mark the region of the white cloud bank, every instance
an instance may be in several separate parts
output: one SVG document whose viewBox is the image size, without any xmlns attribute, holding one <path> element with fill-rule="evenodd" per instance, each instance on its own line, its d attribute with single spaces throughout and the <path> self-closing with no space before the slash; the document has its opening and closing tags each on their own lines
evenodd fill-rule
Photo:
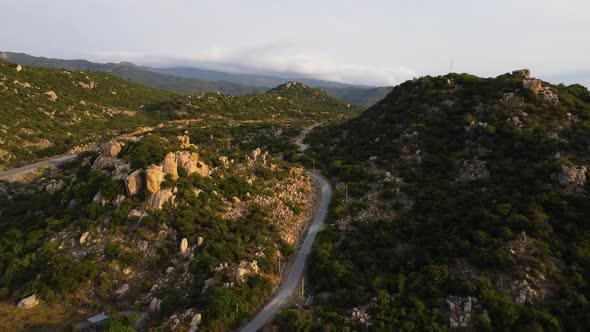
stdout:
<svg viewBox="0 0 590 332">
<path fill-rule="evenodd" d="M 236 73 L 260 74 L 328 80 L 352 84 L 362 84 L 380 86 L 398 84 L 417 75 L 413 69 L 402 66 L 394 67 L 371 66 L 354 64 L 342 63 L 325 54 L 298 52 L 293 48 L 281 43 L 272 43 L 243 49 L 233 50 L 222 48 L 212 48 L 198 53 L 182 56 L 162 54 L 146 54 L 131 52 L 104 52 L 88 55 L 96 61 L 107 62 L 128 61 L 143 65 L 162 67 L 185 66 Z"/>
</svg>

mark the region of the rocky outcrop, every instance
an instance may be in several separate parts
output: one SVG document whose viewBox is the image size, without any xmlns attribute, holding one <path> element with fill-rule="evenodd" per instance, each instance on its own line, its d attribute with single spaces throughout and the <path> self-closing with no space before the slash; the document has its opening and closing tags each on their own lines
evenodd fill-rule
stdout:
<svg viewBox="0 0 590 332">
<path fill-rule="evenodd" d="M 472 160 L 464 160 L 462 165 L 457 176 L 456 181 L 461 182 L 466 182 L 488 178 L 490 175 L 489 171 L 486 166 L 486 162 L 482 160 L 474 159 Z"/>
<path fill-rule="evenodd" d="M 18 302 L 17 307 L 23 309 L 30 309 L 40 304 L 42 302 L 37 298 L 36 294 L 33 294 L 29 296 L 22 299 Z"/>
<path fill-rule="evenodd" d="M 81 81 L 77 83 L 83 88 L 85 89 L 89 89 L 91 90 L 95 88 L 97 84 L 93 81 L 88 82 L 90 83 L 81 82 Z"/>
<path fill-rule="evenodd" d="M 55 102 L 58 98 L 57 94 L 53 91 L 49 91 L 44 94 L 47 95 L 51 101 Z"/>
<path fill-rule="evenodd" d="M 117 207 L 126 199 L 125 195 L 116 195 L 111 202 L 112 205 L 116 207 Z"/>
<path fill-rule="evenodd" d="M 150 303 L 149 307 L 149 311 L 152 312 L 159 312 L 161 309 L 161 305 L 162 301 L 161 300 L 157 298 L 153 298 Z"/>
<path fill-rule="evenodd" d="M 523 82 L 523 87 L 526 89 L 532 90 L 535 94 L 538 94 L 539 90 L 541 89 L 542 85 L 541 81 L 537 79 L 525 79 Z"/>
<path fill-rule="evenodd" d="M 258 274 L 260 271 L 256 260 L 255 260 L 251 262 L 244 261 L 240 261 L 238 267 L 234 270 L 233 274 L 237 282 L 244 282 L 249 274 Z"/>
<path fill-rule="evenodd" d="M 163 172 L 170 175 L 173 180 L 179 179 L 178 178 L 177 165 L 175 153 L 169 152 L 165 157 L 162 163 Z"/>
<path fill-rule="evenodd" d="M 555 103 L 559 101 L 559 96 L 550 89 L 552 88 L 546 87 L 542 87 L 539 91 L 539 95 L 542 97 L 545 102 L 550 103 Z"/>
<path fill-rule="evenodd" d="M 446 302 L 449 308 L 449 324 L 451 328 L 463 328 L 469 325 L 474 307 L 477 303 L 477 299 L 472 297 L 465 298 L 454 296 L 447 297 Z"/>
<path fill-rule="evenodd" d="M 114 180 L 124 180 L 127 176 L 131 170 L 131 165 L 126 163 L 124 163 L 116 162 L 114 166 L 115 168 L 112 173 L 112 176 Z"/>
<path fill-rule="evenodd" d="M 531 73 L 529 69 L 523 69 L 519 70 L 516 70 L 512 72 L 512 76 L 521 78 L 525 79 L 529 79 L 531 77 Z"/>
<path fill-rule="evenodd" d="M 128 175 L 125 179 L 125 183 L 127 194 L 131 196 L 139 193 L 143 186 L 143 180 L 141 175 L 142 171 L 141 169 L 135 171 Z"/>
<path fill-rule="evenodd" d="M 190 139 L 190 137 L 186 135 L 180 135 L 182 136 L 177 136 L 177 140 L 181 143 L 181 148 L 187 148 L 191 146 Z"/>
<path fill-rule="evenodd" d="M 165 203 L 169 201 L 174 202 L 176 196 L 173 194 L 172 189 L 168 188 L 166 189 L 161 189 L 153 193 L 150 198 L 148 202 L 148 204 L 152 209 L 157 210 L 161 209 L 164 204 Z"/>
<path fill-rule="evenodd" d="M 566 185 L 573 184 L 579 187 L 583 187 L 586 182 L 586 174 L 587 168 L 584 166 L 574 166 L 570 167 L 563 165 L 558 172 L 553 175 L 554 179 L 561 185 Z"/>
<path fill-rule="evenodd" d="M 198 154 L 193 152 L 185 151 L 177 152 L 176 159 L 177 165 L 183 168 L 189 176 L 190 174 L 196 173 L 202 176 L 208 176 L 210 172 L 208 166 L 202 162 L 198 158 Z"/>
<path fill-rule="evenodd" d="M 190 331 L 196 331 L 201 323 L 202 317 L 200 313 L 198 313 L 194 315 L 190 323 Z"/>
<path fill-rule="evenodd" d="M 130 288 L 129 284 L 124 284 L 118 288 L 115 293 L 118 295 L 122 295 L 128 292 Z"/>
<path fill-rule="evenodd" d="M 261 154 L 261 149 L 259 148 L 257 148 L 251 152 L 251 156 L 252 160 L 256 161 Z"/>
<path fill-rule="evenodd" d="M 18 64 L 15 69 L 18 73 L 19 72 L 22 71 L 23 67 L 19 64 Z"/>
<path fill-rule="evenodd" d="M 204 238 L 199 236 L 197 239 L 197 246 L 201 246 L 203 244 L 204 240 Z"/>
<path fill-rule="evenodd" d="M 145 171 L 146 175 L 146 187 L 149 192 L 154 193 L 160 190 L 160 184 L 163 182 L 165 173 L 163 172 L 161 166 L 152 165 Z"/>
<path fill-rule="evenodd" d="M 62 189 L 65 187 L 65 184 L 63 180 L 55 181 L 57 180 L 51 180 L 47 185 L 45 188 L 46 191 L 50 193 L 53 193 Z"/>
<path fill-rule="evenodd" d="M 180 252 L 181 254 L 185 254 L 187 252 L 188 246 L 188 240 L 185 238 L 184 237 L 181 241 L 180 246 Z"/>
</svg>

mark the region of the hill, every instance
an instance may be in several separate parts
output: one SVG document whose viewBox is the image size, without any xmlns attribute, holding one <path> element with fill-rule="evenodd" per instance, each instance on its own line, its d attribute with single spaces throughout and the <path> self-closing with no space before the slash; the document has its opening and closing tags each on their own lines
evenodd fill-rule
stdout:
<svg viewBox="0 0 590 332">
<path fill-rule="evenodd" d="M 331 224 L 315 247 L 307 283 L 314 292 L 314 302 L 303 311 L 284 310 L 273 322 L 281 329 L 382 330 L 415 331 L 441 331 L 453 328 L 487 331 L 564 331 L 589 329 L 590 289 L 586 280 L 590 280 L 590 225 L 588 221 L 590 199 L 587 172 L 590 161 L 590 92 L 580 85 L 554 85 L 532 78 L 527 69 L 493 78 L 485 79 L 466 74 L 450 74 L 438 77 L 424 77 L 398 85 L 386 98 L 347 123 L 317 130 L 310 136 L 314 144 L 309 156 L 321 161 L 334 181 L 336 190 L 330 213 Z"/>
<path fill-rule="evenodd" d="M 385 96 L 384 91 L 390 88 L 375 88 L 320 80 L 300 78 L 286 78 L 274 76 L 246 74 L 235 74 L 188 67 L 158 68 L 139 66 L 126 62 L 117 64 L 111 63 L 103 64 L 95 63 L 85 60 L 66 60 L 32 56 L 24 53 L 2 52 L 0 57 L 7 61 L 26 65 L 73 70 L 81 70 L 104 71 L 133 82 L 156 88 L 165 89 L 184 94 L 208 92 L 218 92 L 229 95 L 238 95 L 264 92 L 268 89 L 292 81 L 298 81 L 312 87 L 324 89 L 331 95 L 353 104 L 368 107 Z"/>
<path fill-rule="evenodd" d="M 131 83 L 105 73 L 72 71 L 15 65 L 4 61 L 0 61 L 0 145 L 0 168 L 17 165 L 44 157 L 65 153 L 69 149 L 89 143 L 108 139 L 117 133 L 124 130 L 157 123 L 166 119 L 168 114 L 160 111 L 160 103 L 179 97 L 173 93 L 163 90 L 158 90 Z"/>
</svg>

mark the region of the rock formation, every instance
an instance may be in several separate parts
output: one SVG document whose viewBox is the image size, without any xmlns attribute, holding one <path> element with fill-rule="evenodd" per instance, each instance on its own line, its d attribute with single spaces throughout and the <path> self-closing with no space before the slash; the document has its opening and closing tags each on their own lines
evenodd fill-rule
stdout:
<svg viewBox="0 0 590 332">
<path fill-rule="evenodd" d="M 149 192 L 154 193 L 160 190 L 160 184 L 163 182 L 164 178 L 164 174 L 160 166 L 152 165 L 145 171 L 146 175 L 146 187 Z"/>
<path fill-rule="evenodd" d="M 87 239 L 89 235 L 89 232 L 84 232 L 86 233 L 83 233 L 79 240 L 80 245 L 84 245 L 85 244 Z"/>
<path fill-rule="evenodd" d="M 122 147 L 120 143 L 116 141 L 109 141 L 102 146 L 103 155 L 107 157 L 117 157 L 117 156 L 121 150 Z"/>
<path fill-rule="evenodd" d="M 149 311 L 152 312 L 159 312 L 161 308 L 161 300 L 157 298 L 153 298 L 150 303 L 149 307 Z"/>
<path fill-rule="evenodd" d="M 523 82 L 523 86 L 524 88 L 532 90 L 535 94 L 538 94 L 539 90 L 541 89 L 542 85 L 541 81 L 537 79 L 525 79 Z"/>
<path fill-rule="evenodd" d="M 140 191 L 143 186 L 142 178 L 141 175 L 142 171 L 141 169 L 133 172 L 126 177 L 125 182 L 126 190 L 129 196 L 136 195 Z"/>
<path fill-rule="evenodd" d="M 176 157 L 174 153 L 170 152 L 165 156 L 165 157 L 162 163 L 163 172 L 167 174 L 171 175 L 172 179 L 174 180 L 178 179 L 177 166 Z"/>
<path fill-rule="evenodd" d="M 570 167 L 562 165 L 560 169 L 554 176 L 554 177 L 560 185 L 565 185 L 574 184 L 580 187 L 584 186 L 586 179 L 586 174 L 587 168 L 584 166 L 574 166 Z"/>
<path fill-rule="evenodd" d="M 190 137 L 186 135 L 181 135 L 183 136 L 177 136 L 177 140 L 180 141 L 181 145 L 181 148 L 187 148 L 191 146 L 190 139 Z"/>
<path fill-rule="evenodd" d="M 153 193 L 150 198 L 148 202 L 148 205 L 153 209 L 158 210 L 162 208 L 163 204 L 167 202 L 167 201 L 171 201 L 174 202 L 175 198 L 175 196 L 170 188 L 166 188 L 168 189 L 161 189 Z"/>
</svg>

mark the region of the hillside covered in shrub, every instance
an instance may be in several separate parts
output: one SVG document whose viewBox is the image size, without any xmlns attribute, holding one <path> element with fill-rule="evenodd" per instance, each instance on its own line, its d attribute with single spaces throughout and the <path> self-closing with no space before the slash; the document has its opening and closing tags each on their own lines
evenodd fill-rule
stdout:
<svg viewBox="0 0 590 332">
<path fill-rule="evenodd" d="M 590 241 L 590 199 L 587 175 L 590 158 L 590 91 L 579 85 L 554 85 L 532 78 L 527 69 L 493 78 L 481 78 L 466 74 L 450 74 L 438 77 L 427 76 L 398 85 L 386 98 L 349 122 L 316 130 L 311 136 L 313 143 L 311 157 L 321 161 L 335 183 L 336 190 L 330 213 L 330 225 L 316 244 L 309 268 L 310 281 L 316 288 L 313 302 L 305 312 L 286 310 L 273 322 L 282 330 L 347 329 L 352 330 L 442 331 L 453 328 L 482 331 L 582 331 L 590 329 Z"/>
</svg>

